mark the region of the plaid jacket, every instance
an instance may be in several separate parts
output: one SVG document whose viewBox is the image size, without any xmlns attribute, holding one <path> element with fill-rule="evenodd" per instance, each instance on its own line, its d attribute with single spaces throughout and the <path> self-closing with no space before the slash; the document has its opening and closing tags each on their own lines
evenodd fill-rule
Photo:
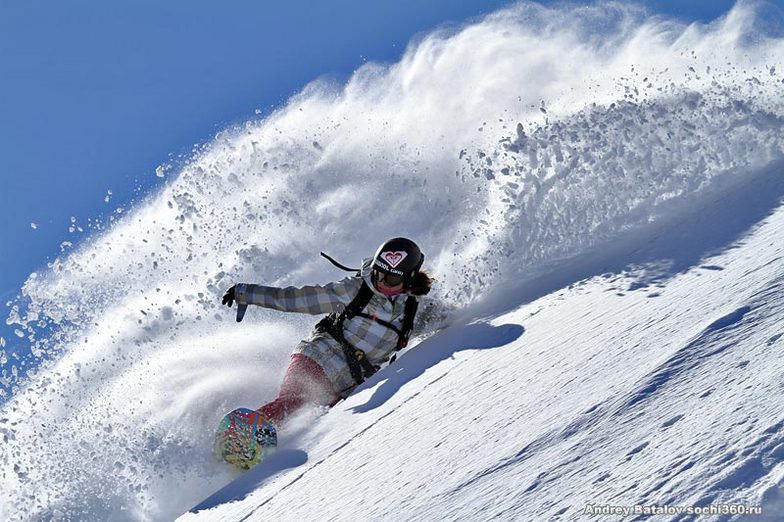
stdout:
<svg viewBox="0 0 784 522">
<path fill-rule="evenodd" d="M 373 295 L 364 312 L 391 323 L 401 329 L 407 293 L 390 298 L 376 291 L 370 280 L 371 259 L 366 259 L 363 264 L 361 276 L 347 277 L 340 281 L 324 285 L 278 288 L 252 284 L 236 284 L 235 299 L 240 303 L 253 304 L 282 311 L 316 314 L 340 313 L 356 296 L 364 278 L 372 290 Z M 328 334 L 314 331 L 310 338 L 301 341 L 293 351 L 311 358 L 321 366 L 336 392 L 345 397 L 352 391 L 356 384 L 351 376 L 341 346 Z M 344 322 L 344 335 L 347 341 L 364 352 L 371 363 L 377 365 L 387 361 L 394 352 L 398 342 L 398 335 L 392 330 L 372 320 L 361 317 L 355 317 Z"/>
</svg>

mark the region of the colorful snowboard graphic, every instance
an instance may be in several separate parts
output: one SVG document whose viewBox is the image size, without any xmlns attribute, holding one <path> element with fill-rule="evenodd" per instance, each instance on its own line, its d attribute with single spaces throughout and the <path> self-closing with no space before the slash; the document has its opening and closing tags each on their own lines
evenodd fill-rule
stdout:
<svg viewBox="0 0 784 522">
<path fill-rule="evenodd" d="M 215 445 L 215 452 L 224 461 L 242 470 L 247 470 L 259 463 L 263 458 L 273 451 L 277 444 L 277 436 L 275 427 L 267 418 L 255 411 L 245 408 L 238 408 L 229 413 L 221 420 L 216 434 Z"/>
</svg>

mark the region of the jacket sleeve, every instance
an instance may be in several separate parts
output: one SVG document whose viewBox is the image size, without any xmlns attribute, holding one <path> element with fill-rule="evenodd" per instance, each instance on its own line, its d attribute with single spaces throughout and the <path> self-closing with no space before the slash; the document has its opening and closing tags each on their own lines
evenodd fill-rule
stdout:
<svg viewBox="0 0 784 522">
<path fill-rule="evenodd" d="M 349 277 L 340 281 L 323 285 L 279 288 L 252 284 L 237 284 L 235 290 L 235 298 L 238 303 L 245 304 L 251 304 L 286 312 L 298 312 L 312 314 L 321 314 L 341 311 L 351 301 L 358 291 L 362 281 L 358 278 Z"/>
</svg>

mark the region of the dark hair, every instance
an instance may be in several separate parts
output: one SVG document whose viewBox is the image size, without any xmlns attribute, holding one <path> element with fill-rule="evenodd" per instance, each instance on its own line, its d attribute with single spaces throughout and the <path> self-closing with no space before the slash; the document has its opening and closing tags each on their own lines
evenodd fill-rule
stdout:
<svg viewBox="0 0 784 522">
<path fill-rule="evenodd" d="M 434 279 L 424 271 L 419 270 L 414 274 L 408 287 L 408 292 L 413 295 L 418 296 L 425 295 L 430 292 Z"/>
</svg>

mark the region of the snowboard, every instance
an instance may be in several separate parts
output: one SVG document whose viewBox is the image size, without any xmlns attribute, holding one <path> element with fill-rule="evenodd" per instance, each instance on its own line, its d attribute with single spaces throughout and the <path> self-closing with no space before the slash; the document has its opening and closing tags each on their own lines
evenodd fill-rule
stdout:
<svg viewBox="0 0 784 522">
<path fill-rule="evenodd" d="M 214 450 L 218 457 L 224 461 L 242 470 L 247 470 L 254 466 L 274 450 L 277 444 L 277 435 L 275 426 L 265 417 L 256 411 L 245 408 L 238 408 L 225 415 L 219 425 L 216 433 Z"/>
</svg>

